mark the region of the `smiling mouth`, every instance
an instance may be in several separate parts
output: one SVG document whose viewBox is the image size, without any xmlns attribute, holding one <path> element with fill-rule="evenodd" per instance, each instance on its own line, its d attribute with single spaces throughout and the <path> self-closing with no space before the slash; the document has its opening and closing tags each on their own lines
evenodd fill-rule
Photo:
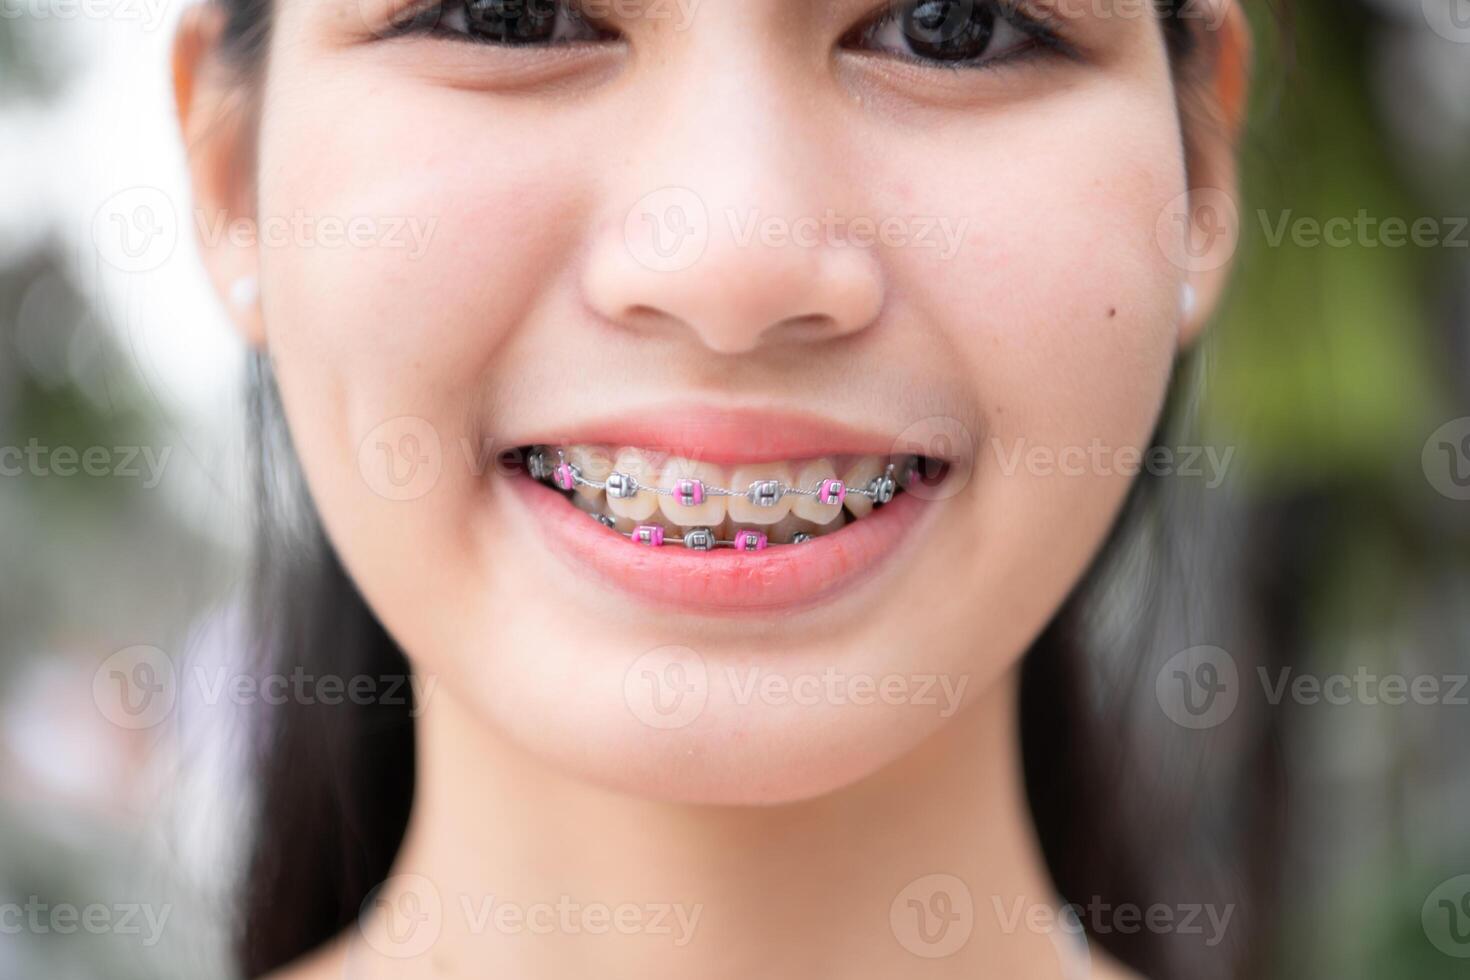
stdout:
<svg viewBox="0 0 1470 980">
<path fill-rule="evenodd" d="M 818 539 L 843 533 L 904 494 L 917 481 L 943 479 L 945 462 L 918 455 L 837 455 L 722 466 L 686 456 L 646 449 L 593 444 L 523 446 L 514 451 L 531 479 L 555 488 L 568 503 L 608 530 L 640 546 L 705 552 L 724 548 L 746 553 L 809 546 Z"/>
</svg>

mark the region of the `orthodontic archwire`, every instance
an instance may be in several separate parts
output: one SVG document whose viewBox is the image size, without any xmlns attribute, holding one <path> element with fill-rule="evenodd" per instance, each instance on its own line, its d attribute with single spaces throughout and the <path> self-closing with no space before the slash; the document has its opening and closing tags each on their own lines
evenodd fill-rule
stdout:
<svg viewBox="0 0 1470 980">
<path fill-rule="evenodd" d="M 564 450 L 557 449 L 557 463 L 553 466 L 542 451 L 533 451 L 528 460 L 528 472 L 533 479 L 550 482 L 559 489 L 570 491 L 580 486 L 601 490 L 616 499 L 628 499 L 642 492 L 672 497 L 682 506 L 694 507 L 703 504 L 707 497 L 744 497 L 757 507 L 774 507 L 786 496 L 814 497 L 822 504 L 840 506 L 848 495 L 865 496 L 877 506 L 891 502 L 897 491 L 893 462 L 886 464 L 884 472 L 860 488 L 846 486 L 841 479 L 824 479 L 811 488 L 794 487 L 775 480 L 755 480 L 744 490 L 713 486 L 695 478 L 677 478 L 672 487 L 642 485 L 632 474 L 614 471 L 601 481 L 584 477 L 579 467 L 566 460 Z M 718 539 L 709 527 L 691 527 L 677 540 L 687 549 L 709 551 L 720 547 L 751 552 L 763 550 L 768 546 L 767 534 L 749 529 L 738 530 L 733 539 Z M 589 514 L 593 519 L 636 543 L 657 547 L 665 544 L 665 529 L 659 524 L 640 524 L 630 532 L 617 531 L 614 518 L 603 514 Z M 790 544 L 804 544 L 814 539 L 809 532 L 796 532 Z"/>
</svg>

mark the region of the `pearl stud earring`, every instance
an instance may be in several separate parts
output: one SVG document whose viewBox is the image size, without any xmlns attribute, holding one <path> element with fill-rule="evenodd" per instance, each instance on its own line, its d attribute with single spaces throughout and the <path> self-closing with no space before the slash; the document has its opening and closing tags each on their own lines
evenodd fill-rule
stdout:
<svg viewBox="0 0 1470 980">
<path fill-rule="evenodd" d="M 237 310 L 244 311 L 254 306 L 259 296 L 259 287 L 257 277 L 249 275 L 245 275 L 237 278 L 231 283 L 229 291 L 229 302 Z"/>
</svg>

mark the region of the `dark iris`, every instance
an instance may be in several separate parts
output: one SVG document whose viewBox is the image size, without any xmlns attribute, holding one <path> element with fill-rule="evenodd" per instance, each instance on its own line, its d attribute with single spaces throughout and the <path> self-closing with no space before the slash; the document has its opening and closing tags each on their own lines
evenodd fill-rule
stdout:
<svg viewBox="0 0 1470 980">
<path fill-rule="evenodd" d="M 985 53 L 994 31 L 995 15 L 990 6 L 982 0 L 922 0 L 904 9 L 900 16 L 900 25 L 915 55 L 941 61 L 965 61 L 978 59 Z"/>
<path fill-rule="evenodd" d="M 463 0 L 469 34 L 487 41 L 506 44 L 546 44 L 553 39 L 559 4 L 558 0 Z"/>
</svg>

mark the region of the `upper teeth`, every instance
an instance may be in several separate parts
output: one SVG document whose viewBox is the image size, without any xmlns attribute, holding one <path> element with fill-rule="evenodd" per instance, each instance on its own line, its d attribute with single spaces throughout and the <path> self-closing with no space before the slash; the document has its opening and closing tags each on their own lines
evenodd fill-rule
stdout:
<svg viewBox="0 0 1470 980">
<path fill-rule="evenodd" d="M 627 446 L 614 452 L 606 447 L 578 445 L 563 448 L 535 447 L 529 461 L 530 475 L 574 492 L 594 515 L 600 512 L 626 533 L 646 521 L 671 528 L 723 528 L 732 538 L 739 524 L 765 527 L 787 542 L 797 535 L 822 534 L 841 526 L 844 512 L 855 518 L 866 516 L 876 504 L 889 502 L 908 477 L 913 461 L 912 457 L 849 456 L 839 476 L 839 460 L 820 458 L 797 463 L 773 462 L 726 467 L 680 457 L 662 456 Z"/>
</svg>

